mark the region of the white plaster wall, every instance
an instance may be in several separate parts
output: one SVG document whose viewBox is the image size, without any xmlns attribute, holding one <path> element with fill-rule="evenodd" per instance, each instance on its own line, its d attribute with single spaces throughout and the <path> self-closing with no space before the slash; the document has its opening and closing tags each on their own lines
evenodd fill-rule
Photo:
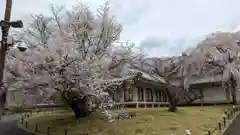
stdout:
<svg viewBox="0 0 240 135">
<path fill-rule="evenodd" d="M 215 102 L 219 101 L 217 102 L 222 101 L 227 101 L 227 99 L 224 89 L 221 87 L 216 87 L 212 88 L 207 88 L 203 89 L 204 98 L 203 99 L 204 102 L 214 102 L 215 100 Z"/>
<path fill-rule="evenodd" d="M 239 88 L 236 92 L 238 102 L 239 100 L 240 102 L 240 90 Z"/>
<path fill-rule="evenodd" d="M 203 91 L 204 97 L 201 99 L 194 101 L 197 102 L 208 102 L 206 103 L 215 102 L 229 102 L 229 101 L 226 96 L 225 90 L 221 87 L 215 87 L 213 88 L 204 88 Z M 146 102 L 146 88 L 151 88 L 153 91 L 153 99 L 154 99 L 153 103 L 156 99 L 156 94 L 154 90 L 155 90 L 153 86 L 148 84 L 144 84 L 142 83 L 132 87 L 133 93 L 133 102 L 138 102 L 138 96 L 137 87 L 139 86 L 143 88 L 144 96 L 144 101 L 142 102 Z M 124 102 L 124 95 L 122 90 L 121 92 L 121 98 L 120 96 L 121 102 Z M 237 91 L 237 99 L 240 100 L 240 91 Z M 177 81 L 174 82 L 177 83 Z M 231 98 L 230 99 L 231 101 Z"/>
<path fill-rule="evenodd" d="M 240 101 L 240 89 L 237 89 L 236 94 L 236 96 L 239 103 Z M 230 99 L 232 99 L 231 94 L 230 92 Z"/>
<path fill-rule="evenodd" d="M 179 86 L 180 84 L 180 80 L 178 79 L 174 79 L 176 80 L 170 80 L 170 83 L 174 85 Z"/>
</svg>

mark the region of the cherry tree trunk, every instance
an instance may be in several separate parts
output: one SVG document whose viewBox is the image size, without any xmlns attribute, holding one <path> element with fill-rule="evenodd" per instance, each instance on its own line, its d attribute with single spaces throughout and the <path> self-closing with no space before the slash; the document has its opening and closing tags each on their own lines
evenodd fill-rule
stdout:
<svg viewBox="0 0 240 135">
<path fill-rule="evenodd" d="M 236 86 L 232 86 L 231 89 L 232 102 L 233 104 L 237 104 L 236 90 Z"/>
<path fill-rule="evenodd" d="M 91 107 L 89 105 L 89 101 L 87 96 L 86 96 L 82 98 L 79 97 L 74 95 L 74 93 L 70 92 L 66 92 L 65 94 L 64 92 L 60 94 L 62 94 L 62 96 L 67 104 L 72 110 L 76 118 L 76 119 L 80 119 L 79 118 L 88 116 L 92 111 Z"/>
<path fill-rule="evenodd" d="M 236 92 L 232 93 L 232 96 L 233 104 L 237 104 Z"/>
<path fill-rule="evenodd" d="M 85 98 L 81 99 L 73 99 L 71 103 L 69 105 L 74 113 L 76 118 L 76 119 L 80 119 L 79 118 L 88 116 L 91 112 L 90 110 L 89 112 L 89 108 L 86 102 L 87 102 L 85 99 Z"/>
<path fill-rule="evenodd" d="M 232 97 L 232 102 L 233 104 L 237 104 L 236 90 L 237 83 L 236 82 L 236 81 L 232 75 L 229 81 L 231 82 L 229 82 L 230 86 L 231 93 Z"/>
<path fill-rule="evenodd" d="M 169 108 L 168 111 L 171 112 L 177 112 L 178 111 L 177 107 L 177 103 L 175 101 L 173 96 L 168 88 L 166 89 L 166 93 L 168 97 L 169 102 L 168 100 L 169 104 Z"/>
<path fill-rule="evenodd" d="M 0 91 L 0 116 L 2 116 L 4 112 L 5 105 L 6 101 L 6 92 L 4 91 Z M 0 119 L 1 119 L 1 118 L 0 117 Z"/>
</svg>

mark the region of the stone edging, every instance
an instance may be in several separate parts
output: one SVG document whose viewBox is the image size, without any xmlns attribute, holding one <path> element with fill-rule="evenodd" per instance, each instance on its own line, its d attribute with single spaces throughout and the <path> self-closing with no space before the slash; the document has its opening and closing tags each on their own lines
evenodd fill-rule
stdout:
<svg viewBox="0 0 240 135">
<path fill-rule="evenodd" d="M 19 123 L 21 122 L 18 122 L 17 127 L 21 129 L 26 132 L 31 133 L 37 135 L 45 135 L 43 134 L 37 133 L 24 127 Z"/>
<path fill-rule="evenodd" d="M 45 134 L 35 132 L 27 128 L 26 129 L 23 125 L 25 124 L 21 124 L 21 120 L 20 119 L 17 123 L 17 127 L 20 129 L 24 130 L 26 132 L 31 133 L 37 135 L 43 135 Z M 31 116 L 32 119 L 34 116 Z M 35 118 L 37 116 L 36 114 Z"/>
<path fill-rule="evenodd" d="M 21 121 L 18 121 L 17 126 L 18 128 L 23 130 L 23 131 L 37 135 L 43 135 L 45 134 L 37 133 L 31 130 L 26 128 L 23 126 L 21 125 L 24 125 L 19 122 Z"/>
<path fill-rule="evenodd" d="M 225 128 L 222 132 L 222 135 L 224 135 L 226 131 L 230 128 L 234 121 L 235 120 L 237 119 L 235 119 L 239 114 L 240 116 L 240 112 L 237 112 L 233 119 L 231 120 L 230 121 L 230 122 Z"/>
</svg>

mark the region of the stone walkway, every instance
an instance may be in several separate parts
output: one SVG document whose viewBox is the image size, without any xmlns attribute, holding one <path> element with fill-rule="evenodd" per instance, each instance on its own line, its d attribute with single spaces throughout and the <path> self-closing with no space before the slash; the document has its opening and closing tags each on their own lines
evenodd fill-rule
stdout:
<svg viewBox="0 0 240 135">
<path fill-rule="evenodd" d="M 231 124 L 229 128 L 228 128 L 224 134 L 225 135 L 240 135 L 240 114 L 238 114 Z"/>
<path fill-rule="evenodd" d="M 26 132 L 22 130 L 17 127 L 17 121 L 20 117 L 20 115 L 15 115 L 13 116 L 3 116 L 1 120 L 0 121 L 0 135 L 33 135 L 35 134 L 27 133 Z"/>
</svg>

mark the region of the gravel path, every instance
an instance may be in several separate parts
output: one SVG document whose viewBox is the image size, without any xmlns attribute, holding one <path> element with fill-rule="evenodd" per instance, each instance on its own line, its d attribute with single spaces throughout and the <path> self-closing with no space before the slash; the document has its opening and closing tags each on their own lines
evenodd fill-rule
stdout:
<svg viewBox="0 0 240 135">
<path fill-rule="evenodd" d="M 22 130 L 17 127 L 17 121 L 20 117 L 20 115 L 15 115 L 11 116 L 3 116 L 1 120 L 0 121 L 0 135 L 35 135 L 31 133 L 28 133 Z"/>
</svg>

